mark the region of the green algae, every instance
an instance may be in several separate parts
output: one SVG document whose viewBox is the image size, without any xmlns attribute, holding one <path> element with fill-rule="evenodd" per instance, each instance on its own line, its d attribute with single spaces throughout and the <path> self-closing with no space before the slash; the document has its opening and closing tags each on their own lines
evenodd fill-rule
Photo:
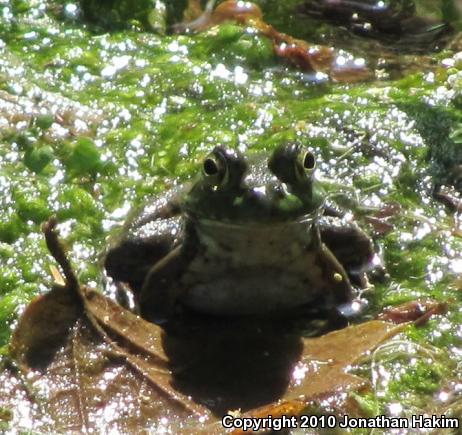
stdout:
<svg viewBox="0 0 462 435">
<path fill-rule="evenodd" d="M 409 327 L 403 337 L 408 343 L 441 349 L 408 368 L 401 363 L 402 377 L 388 383 L 380 396 L 363 396 L 372 412 L 384 412 L 406 392 L 405 406 L 425 410 L 425 402 L 434 397 L 447 379 L 458 379 L 457 363 L 461 367 L 462 321 L 460 285 L 462 240 L 453 233 L 458 224 L 451 212 L 431 199 L 433 184 L 447 181 L 448 167 L 461 162 L 460 139 L 462 84 L 462 65 L 456 54 L 446 51 L 432 57 L 437 63 L 432 70 L 406 74 L 398 80 L 354 85 L 315 83 L 307 75 L 290 68 L 274 56 L 270 42 L 258 34 L 229 23 L 195 36 L 161 36 L 139 30 L 137 26 L 104 34 L 86 26 L 78 18 L 70 20 L 56 13 L 56 7 L 72 3 L 2 0 L 0 22 L 0 348 L 4 354 L 16 319 L 26 304 L 49 288 L 52 278 L 49 269 L 53 262 L 47 252 L 39 225 L 54 213 L 61 222 L 60 229 L 82 282 L 101 286 L 103 278 L 97 261 L 109 235 L 122 222 L 130 206 L 194 175 L 200 159 L 219 143 L 249 152 L 270 149 L 291 139 L 311 145 L 319 156 L 319 175 L 324 181 L 331 180 L 347 195 L 355 191 L 357 203 L 376 209 L 396 202 L 401 208 L 390 220 L 391 231 L 381 235 L 360 216 L 360 224 L 373 235 L 383 255 L 389 278 L 364 295 L 371 301 L 365 319 L 385 307 L 425 297 L 449 303 L 449 314 L 436 316 L 423 327 Z M 287 12 L 289 3 L 260 2 L 270 20 L 288 32 L 295 17 Z M 399 367 L 389 360 L 383 360 L 384 370 L 390 373 Z M 298 21 L 292 30 L 297 37 L 307 26 Z"/>
</svg>

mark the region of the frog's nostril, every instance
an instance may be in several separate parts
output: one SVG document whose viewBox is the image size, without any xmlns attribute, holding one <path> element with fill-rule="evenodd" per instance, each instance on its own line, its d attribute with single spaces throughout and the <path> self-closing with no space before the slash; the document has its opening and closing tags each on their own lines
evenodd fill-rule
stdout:
<svg viewBox="0 0 462 435">
<path fill-rule="evenodd" d="M 283 197 L 283 192 L 276 186 L 270 184 L 262 186 L 255 187 L 248 189 L 244 195 L 244 200 L 248 206 L 256 207 L 260 207 L 266 209 Z"/>
<path fill-rule="evenodd" d="M 248 209 L 257 209 L 262 208 L 263 205 L 267 203 L 266 192 L 264 188 L 253 188 L 246 191 L 243 197 L 244 203 Z"/>
</svg>

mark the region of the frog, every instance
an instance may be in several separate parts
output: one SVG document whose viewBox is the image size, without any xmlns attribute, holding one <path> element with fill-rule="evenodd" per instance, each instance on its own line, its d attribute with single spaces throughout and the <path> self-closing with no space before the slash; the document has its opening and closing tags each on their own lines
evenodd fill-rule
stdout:
<svg viewBox="0 0 462 435">
<path fill-rule="evenodd" d="M 298 143 L 278 145 L 271 153 L 244 154 L 235 149 L 217 145 L 203 161 L 201 171 L 193 182 L 171 190 L 145 203 L 127 219 L 120 237 L 111 243 L 104 260 L 107 275 L 117 283 L 122 283 L 130 288 L 140 313 L 144 318 L 159 324 L 168 322 L 178 311 L 185 310 L 218 317 L 257 316 L 265 317 L 294 312 L 302 307 L 318 307 L 330 313 L 340 314 L 340 307 L 351 304 L 357 293 L 358 276 L 364 273 L 374 254 L 372 240 L 355 222 L 346 222 L 327 207 L 325 190 L 315 177 L 316 155 L 309 147 Z"/>
</svg>

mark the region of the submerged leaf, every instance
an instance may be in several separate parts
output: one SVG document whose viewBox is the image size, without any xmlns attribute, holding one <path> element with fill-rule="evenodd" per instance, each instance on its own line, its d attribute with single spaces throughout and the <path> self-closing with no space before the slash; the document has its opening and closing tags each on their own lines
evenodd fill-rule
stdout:
<svg viewBox="0 0 462 435">
<path fill-rule="evenodd" d="M 52 291 L 31 304 L 20 321 L 12 342 L 13 355 L 19 366 L 19 375 L 16 379 L 16 388 L 0 387 L 0 405 L 24 410 L 14 416 L 14 422 L 21 427 L 26 426 L 21 417 L 33 417 L 35 427 L 54 432 L 84 432 L 103 428 L 121 433 L 136 433 L 144 428 L 157 429 L 163 427 L 178 433 L 189 431 L 219 433 L 222 429 L 216 418 L 233 409 L 241 409 L 251 416 L 298 414 L 314 399 L 334 398 L 347 391 L 356 390 L 367 384 L 367 380 L 347 373 L 346 369 L 401 329 L 386 322 L 374 321 L 336 331 L 320 337 L 305 339 L 290 335 L 251 332 L 244 328 L 223 329 L 222 333 L 209 326 L 197 328 L 192 333 L 167 335 L 161 328 L 142 319 L 93 290 L 84 288 L 84 311 L 74 294 L 62 287 L 55 287 Z M 28 381 L 21 386 L 20 379 Z"/>
<path fill-rule="evenodd" d="M 127 354 L 114 343 L 106 339 L 78 306 L 73 294 L 58 287 L 32 303 L 20 321 L 11 344 L 14 357 L 19 369 L 18 376 L 5 383 L 5 388 L 0 387 L 0 406 L 9 406 L 14 412 L 14 423 L 20 427 L 27 427 L 31 418 L 33 427 L 45 432 L 60 433 L 79 433 L 98 432 L 101 428 L 118 433 L 136 433 L 143 427 L 159 428 L 163 426 L 175 432 L 189 420 L 197 422 L 199 407 L 188 404 L 188 400 L 167 386 L 171 375 L 164 362 L 142 358 L 135 353 Z M 5 379 L 14 374 L 5 372 Z"/>
<path fill-rule="evenodd" d="M 38 297 L 29 305 L 21 318 L 10 345 L 12 355 L 21 366 L 34 368 L 40 366 L 45 367 L 59 349 L 66 344 L 71 329 L 83 312 L 79 298 L 65 287 L 56 286 L 48 293 Z"/>
<path fill-rule="evenodd" d="M 66 281 L 66 286 L 56 286 L 48 293 L 32 302 L 20 320 L 11 344 L 13 361 L 0 378 L 0 407 L 13 410 L 12 424 L 19 428 L 34 427 L 46 432 L 83 433 L 98 431 L 122 433 L 138 433 L 145 429 L 178 433 L 223 433 L 218 417 L 237 408 L 248 415 L 261 416 L 297 415 L 311 402 L 321 399 L 339 400 L 342 393 L 358 389 L 367 384 L 367 380 L 348 373 L 349 368 L 403 328 L 383 321 L 373 321 L 350 327 L 315 338 L 306 338 L 263 327 L 257 321 L 197 320 L 193 324 L 179 323 L 168 332 L 130 312 L 96 291 L 79 285 L 54 231 L 55 222 L 51 220 L 45 227 L 47 245 L 61 267 Z"/>
</svg>

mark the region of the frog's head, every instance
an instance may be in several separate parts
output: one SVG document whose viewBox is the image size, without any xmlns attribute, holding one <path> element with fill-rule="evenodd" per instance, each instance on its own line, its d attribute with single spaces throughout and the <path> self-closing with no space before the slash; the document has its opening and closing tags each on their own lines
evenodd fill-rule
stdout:
<svg viewBox="0 0 462 435">
<path fill-rule="evenodd" d="M 316 162 L 314 154 L 306 148 L 297 144 L 290 144 L 277 147 L 270 156 L 258 154 L 247 158 L 236 151 L 217 146 L 203 162 L 201 175 L 184 199 L 183 208 L 186 214 L 193 219 L 236 224 L 253 224 L 296 222 L 315 216 L 322 207 L 323 198 L 316 188 L 313 175 Z"/>
</svg>

